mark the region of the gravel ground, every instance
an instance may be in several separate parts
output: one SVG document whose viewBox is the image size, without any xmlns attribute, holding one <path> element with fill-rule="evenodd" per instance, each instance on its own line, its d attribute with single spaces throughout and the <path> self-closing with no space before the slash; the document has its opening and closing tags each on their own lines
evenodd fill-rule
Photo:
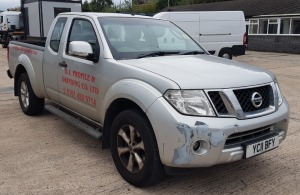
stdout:
<svg viewBox="0 0 300 195">
<path fill-rule="evenodd" d="M 206 168 L 200 168 L 188 175 L 167 177 L 164 181 L 155 186 L 140 189 L 132 186 L 122 179 L 115 168 L 109 150 L 102 150 L 101 145 L 98 141 L 70 125 L 59 118 L 45 111 L 42 115 L 35 117 L 24 116 L 19 106 L 18 99 L 13 96 L 13 81 L 6 76 L 7 67 L 6 50 L 1 48 L 0 53 L 0 168 L 0 194 L 202 194 L 270 194 L 299 194 L 300 188 L 300 136 L 299 131 L 300 111 L 299 107 L 300 87 L 300 55 L 254 52 L 247 51 L 246 55 L 234 59 L 240 61 L 250 63 L 270 70 L 276 74 L 279 81 L 282 92 L 288 100 L 291 108 L 289 132 L 286 139 L 279 148 L 253 158 L 232 163 Z"/>
</svg>

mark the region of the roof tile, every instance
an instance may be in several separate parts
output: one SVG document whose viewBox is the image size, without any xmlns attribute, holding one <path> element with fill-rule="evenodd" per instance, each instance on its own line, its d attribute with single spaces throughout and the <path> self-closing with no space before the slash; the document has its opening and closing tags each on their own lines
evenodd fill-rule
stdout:
<svg viewBox="0 0 300 195">
<path fill-rule="evenodd" d="M 300 14 L 300 0 L 234 0 L 232 1 L 217 2 L 213 3 L 199 4 L 180 6 L 176 6 L 164 9 L 163 11 L 243 11 L 246 18 L 247 18 L 259 15 L 285 14 L 296 14 L 294 13 Z"/>
</svg>

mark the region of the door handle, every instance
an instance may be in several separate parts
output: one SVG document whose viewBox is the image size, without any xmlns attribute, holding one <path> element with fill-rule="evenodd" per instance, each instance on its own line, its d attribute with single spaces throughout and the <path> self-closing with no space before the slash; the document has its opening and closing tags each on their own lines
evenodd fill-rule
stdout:
<svg viewBox="0 0 300 195">
<path fill-rule="evenodd" d="M 64 61 L 60 62 L 59 61 L 59 66 L 66 68 L 67 66 L 66 62 Z"/>
</svg>

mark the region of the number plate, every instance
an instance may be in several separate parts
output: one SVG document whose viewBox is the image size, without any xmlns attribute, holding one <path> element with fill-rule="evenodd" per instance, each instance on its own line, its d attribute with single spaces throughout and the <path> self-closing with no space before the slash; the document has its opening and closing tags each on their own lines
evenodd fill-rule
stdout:
<svg viewBox="0 0 300 195">
<path fill-rule="evenodd" d="M 258 142 L 250 145 L 247 145 L 246 150 L 246 158 L 248 158 L 265 152 L 275 148 L 279 146 L 279 135 L 272 137 Z"/>
</svg>

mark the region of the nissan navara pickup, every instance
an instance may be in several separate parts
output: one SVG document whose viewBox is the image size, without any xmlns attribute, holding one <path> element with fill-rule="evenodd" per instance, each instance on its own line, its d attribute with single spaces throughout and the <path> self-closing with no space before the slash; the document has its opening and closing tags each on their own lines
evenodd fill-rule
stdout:
<svg viewBox="0 0 300 195">
<path fill-rule="evenodd" d="M 14 79 L 14 94 L 19 97 L 19 101 L 22 111 L 27 115 L 41 114 L 44 108 L 90 134 L 102 140 L 102 148 L 110 148 L 113 160 L 117 170 L 124 179 L 135 186 L 147 186 L 159 181 L 165 175 L 189 168 L 204 167 L 250 158 L 278 147 L 287 135 L 289 116 L 289 107 L 287 101 L 281 94 L 277 80 L 273 73 L 258 67 L 212 56 L 189 35 L 170 21 L 141 16 L 121 14 L 87 13 L 64 13 L 58 15 L 52 24 L 45 43 L 37 43 L 33 41 L 11 41 L 9 45 L 9 77 Z"/>
</svg>

